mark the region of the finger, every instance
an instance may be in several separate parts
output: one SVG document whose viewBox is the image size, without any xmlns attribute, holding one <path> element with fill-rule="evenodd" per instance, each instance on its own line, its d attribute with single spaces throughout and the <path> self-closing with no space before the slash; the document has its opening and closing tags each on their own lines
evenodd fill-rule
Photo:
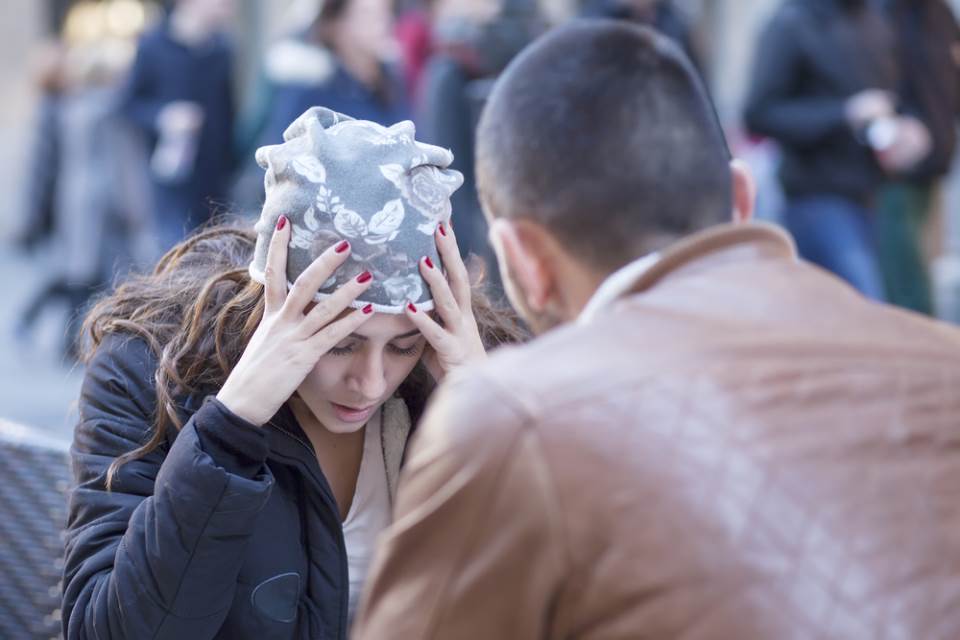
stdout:
<svg viewBox="0 0 960 640">
<path fill-rule="evenodd" d="M 420 310 L 411 301 L 405 308 L 405 314 L 421 332 L 433 349 L 439 353 L 443 353 L 448 349 L 451 338 L 450 334 L 426 313 Z"/>
<path fill-rule="evenodd" d="M 461 308 L 454 296 L 446 276 L 435 266 L 429 257 L 425 257 L 420 260 L 420 271 L 422 276 L 428 283 L 438 313 L 444 324 L 451 329 L 457 326 L 461 317 Z"/>
<path fill-rule="evenodd" d="M 304 334 L 310 336 L 316 333 L 342 313 L 346 308 L 373 284 L 373 276 L 368 272 L 364 272 L 338 288 L 334 293 L 318 302 L 315 307 L 307 313 L 303 324 Z"/>
<path fill-rule="evenodd" d="M 340 319 L 329 324 L 310 338 L 307 342 L 308 348 L 314 349 L 317 357 L 322 356 L 348 336 L 368 320 L 374 316 L 372 305 L 368 305 L 362 309 L 354 311 Z"/>
<path fill-rule="evenodd" d="M 469 276 L 465 265 L 461 257 L 454 230 L 448 222 L 439 225 L 435 234 L 439 253 L 444 265 L 453 295 L 461 309 L 470 309 L 470 285 Z"/>
<path fill-rule="evenodd" d="M 315 295 L 323 285 L 343 263 L 350 254 L 350 243 L 344 240 L 328 248 L 307 267 L 297 278 L 290 291 L 284 306 L 285 312 L 297 317 L 302 315 L 307 305 L 313 301 Z"/>
<path fill-rule="evenodd" d="M 287 293 L 287 275 L 286 271 L 287 259 L 287 248 L 291 231 L 291 226 L 286 216 L 280 215 L 268 247 L 264 276 L 265 284 L 265 309 L 267 313 L 279 310 L 283 306 Z"/>
</svg>

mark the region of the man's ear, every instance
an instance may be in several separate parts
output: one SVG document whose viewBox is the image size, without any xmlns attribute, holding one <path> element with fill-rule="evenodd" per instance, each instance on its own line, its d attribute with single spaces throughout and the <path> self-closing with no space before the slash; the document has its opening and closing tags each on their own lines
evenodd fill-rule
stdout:
<svg viewBox="0 0 960 640">
<path fill-rule="evenodd" d="M 514 282 L 517 290 L 507 293 L 523 297 L 524 306 L 537 313 L 543 312 L 549 298 L 554 284 L 548 264 L 544 233 L 536 224 L 523 220 L 511 220 L 503 218 L 497 218 L 490 223 L 489 234 L 490 240 L 498 255 L 505 284 L 509 287 L 510 279 Z"/>
<path fill-rule="evenodd" d="M 733 159 L 730 163 L 730 168 L 732 180 L 733 194 L 732 210 L 734 222 L 741 223 L 749 222 L 753 217 L 755 211 L 756 191 L 756 184 L 751 172 L 746 163 L 738 159 Z"/>
</svg>

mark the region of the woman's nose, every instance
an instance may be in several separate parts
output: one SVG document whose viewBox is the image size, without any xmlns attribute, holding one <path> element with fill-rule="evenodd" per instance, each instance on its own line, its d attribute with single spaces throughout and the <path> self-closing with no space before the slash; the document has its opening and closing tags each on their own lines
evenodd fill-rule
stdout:
<svg viewBox="0 0 960 640">
<path fill-rule="evenodd" d="M 383 363 L 380 354 L 371 354 L 370 356 L 363 358 L 351 377 L 352 386 L 354 391 L 363 396 L 364 399 L 372 401 L 378 400 L 384 393 L 386 386 Z"/>
</svg>

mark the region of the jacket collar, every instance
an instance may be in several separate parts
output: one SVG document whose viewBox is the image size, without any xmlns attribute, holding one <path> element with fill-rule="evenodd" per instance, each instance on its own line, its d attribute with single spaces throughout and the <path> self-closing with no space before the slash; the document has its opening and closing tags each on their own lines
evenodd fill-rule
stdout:
<svg viewBox="0 0 960 640">
<path fill-rule="evenodd" d="M 272 457 L 286 463 L 296 462 L 319 486 L 320 490 L 333 500 L 333 495 L 318 463 L 314 449 L 289 407 L 285 404 L 280 410 L 268 423 L 268 441 Z M 400 470 L 407 441 L 413 424 L 405 403 L 401 398 L 390 398 L 374 415 L 371 420 L 381 420 L 381 443 L 391 503 L 396 493 Z"/>
<path fill-rule="evenodd" d="M 588 323 L 602 310 L 618 299 L 630 293 L 641 293 L 678 274 L 712 267 L 726 263 L 766 257 L 775 257 L 791 260 L 797 259 L 796 247 L 791 237 L 779 227 L 771 224 L 757 222 L 719 225 L 692 235 L 672 245 L 660 252 L 650 254 L 632 262 L 613 273 L 602 283 L 578 317 L 578 323 Z"/>
</svg>

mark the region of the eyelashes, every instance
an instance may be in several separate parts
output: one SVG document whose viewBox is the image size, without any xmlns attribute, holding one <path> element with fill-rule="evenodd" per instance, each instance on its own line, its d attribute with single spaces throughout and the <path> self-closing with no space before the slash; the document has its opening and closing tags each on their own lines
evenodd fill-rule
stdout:
<svg viewBox="0 0 960 640">
<path fill-rule="evenodd" d="M 403 349 L 388 343 L 387 347 L 387 351 L 395 355 L 406 357 L 412 357 L 418 355 L 419 351 L 419 345 L 415 344 L 408 348 Z M 354 345 L 343 347 L 334 347 L 328 350 L 331 355 L 340 356 L 344 356 L 352 354 L 356 350 Z"/>
</svg>

